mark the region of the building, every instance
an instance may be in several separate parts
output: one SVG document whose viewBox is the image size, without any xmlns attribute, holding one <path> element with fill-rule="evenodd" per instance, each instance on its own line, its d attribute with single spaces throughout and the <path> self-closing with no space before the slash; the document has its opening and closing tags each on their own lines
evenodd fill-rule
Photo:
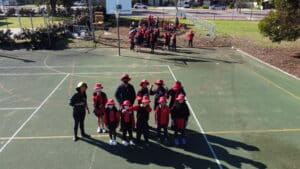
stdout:
<svg viewBox="0 0 300 169">
<path fill-rule="evenodd" d="M 13 6 L 17 5 L 17 0 L 0 0 L 0 6 Z"/>
</svg>

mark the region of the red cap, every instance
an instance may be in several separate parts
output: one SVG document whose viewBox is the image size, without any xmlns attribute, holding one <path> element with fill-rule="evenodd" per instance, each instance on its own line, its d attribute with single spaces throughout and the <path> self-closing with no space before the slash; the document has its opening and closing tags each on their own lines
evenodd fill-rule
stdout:
<svg viewBox="0 0 300 169">
<path fill-rule="evenodd" d="M 164 85 L 164 81 L 162 80 L 156 80 L 155 83 L 157 85 Z"/>
<path fill-rule="evenodd" d="M 127 74 L 123 74 L 121 77 L 121 79 L 122 81 L 126 79 L 131 80 L 130 76 Z"/>
<path fill-rule="evenodd" d="M 179 94 L 176 99 L 177 100 L 185 100 L 185 95 L 181 94 Z"/>
<path fill-rule="evenodd" d="M 106 104 L 107 105 L 115 105 L 115 103 L 113 99 L 109 99 Z"/>
<path fill-rule="evenodd" d="M 150 103 L 151 102 L 148 96 L 143 96 L 142 101 L 142 103 Z"/>
<path fill-rule="evenodd" d="M 98 83 L 97 82 L 94 86 L 95 91 L 96 90 L 99 89 L 103 89 L 103 88 L 102 84 Z"/>
<path fill-rule="evenodd" d="M 140 82 L 140 86 L 142 86 L 144 84 L 149 85 L 149 81 L 148 81 L 144 79 L 145 80 L 141 80 Z"/>
<path fill-rule="evenodd" d="M 158 102 L 161 103 L 166 103 L 167 102 L 167 98 L 164 96 L 162 96 L 160 97 Z"/>
<path fill-rule="evenodd" d="M 181 83 L 177 81 L 174 83 L 172 88 L 175 90 L 177 90 L 181 88 Z"/>
<path fill-rule="evenodd" d="M 125 100 L 122 105 L 125 106 L 131 106 L 131 104 L 129 100 Z"/>
</svg>

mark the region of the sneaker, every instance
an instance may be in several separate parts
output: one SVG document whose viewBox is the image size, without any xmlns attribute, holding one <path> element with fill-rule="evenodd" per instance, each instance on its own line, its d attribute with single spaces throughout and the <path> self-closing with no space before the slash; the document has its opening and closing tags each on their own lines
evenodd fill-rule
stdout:
<svg viewBox="0 0 300 169">
<path fill-rule="evenodd" d="M 114 139 L 112 144 L 114 145 L 117 145 L 117 141 L 115 140 Z"/>
<path fill-rule="evenodd" d="M 128 146 L 128 142 L 124 140 L 123 139 L 122 143 L 124 146 Z"/>
<path fill-rule="evenodd" d="M 113 140 L 111 138 L 109 141 L 110 146 L 111 145 L 113 145 Z"/>
<path fill-rule="evenodd" d="M 75 136 L 71 139 L 75 142 L 78 141 L 78 137 L 76 136 Z"/>
<path fill-rule="evenodd" d="M 180 143 L 178 138 L 176 138 L 175 141 L 175 145 L 179 145 Z"/>
<path fill-rule="evenodd" d="M 97 129 L 98 134 L 99 133 L 103 132 L 102 131 L 102 130 L 99 126 Z"/>
<path fill-rule="evenodd" d="M 103 127 L 102 132 L 102 133 L 106 133 L 106 131 Z"/>
<path fill-rule="evenodd" d="M 182 144 L 185 145 L 187 143 L 185 138 L 182 138 Z"/>
<path fill-rule="evenodd" d="M 134 140 L 130 140 L 129 144 L 131 145 L 135 145 L 136 144 L 132 141 Z"/>
</svg>

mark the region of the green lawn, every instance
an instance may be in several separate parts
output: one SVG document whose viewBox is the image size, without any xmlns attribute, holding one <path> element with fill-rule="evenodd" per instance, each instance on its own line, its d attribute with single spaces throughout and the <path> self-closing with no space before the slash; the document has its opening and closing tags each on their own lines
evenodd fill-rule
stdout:
<svg viewBox="0 0 300 169">
<path fill-rule="evenodd" d="M 208 20 L 211 22 L 215 24 L 216 26 L 216 30 L 217 36 L 229 36 L 235 38 L 239 38 L 246 39 L 255 43 L 263 47 L 272 48 L 282 47 L 287 48 L 296 48 L 300 46 L 300 40 L 299 40 L 295 42 L 290 42 L 272 43 L 268 38 L 263 36 L 259 31 L 258 26 L 259 21 L 250 21 L 230 20 Z M 188 24 L 190 24 L 189 20 L 183 18 L 180 22 Z M 200 34 L 204 34 L 202 30 L 200 30 Z M 199 29 L 195 29 L 195 31 L 199 32 Z"/>
<path fill-rule="evenodd" d="M 0 28 L 7 28 L 7 25 L 10 28 L 20 28 L 19 21 L 18 17 L 5 17 L 7 18 L 1 17 L 0 20 Z M 33 22 L 33 26 L 35 27 L 38 27 L 45 26 L 45 22 L 43 17 L 34 17 L 32 18 Z M 31 28 L 31 24 L 30 17 L 21 17 L 21 23 L 22 27 Z M 63 21 L 64 19 L 56 17 L 53 17 L 53 23 L 58 23 Z M 52 23 L 52 17 L 49 17 L 47 22 Z"/>
</svg>

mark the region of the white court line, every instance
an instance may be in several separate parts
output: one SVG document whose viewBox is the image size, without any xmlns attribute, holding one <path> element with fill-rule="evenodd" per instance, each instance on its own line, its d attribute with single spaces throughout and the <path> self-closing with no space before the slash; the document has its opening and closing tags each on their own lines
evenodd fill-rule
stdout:
<svg viewBox="0 0 300 169">
<path fill-rule="evenodd" d="M 37 107 L 24 107 L 14 108 L 10 108 L 6 107 L 8 108 L 0 108 L 0 110 L 33 110 L 39 108 Z"/>
<path fill-rule="evenodd" d="M 83 65 L 77 66 L 75 67 L 82 68 L 108 68 L 113 67 L 124 68 L 128 68 L 149 67 L 166 67 L 169 65 L 137 65 L 133 64 L 135 65 Z M 72 65 L 58 66 L 53 66 L 47 65 L 49 66 L 16 66 L 4 67 L 0 67 L 0 69 L 23 69 L 40 68 L 72 68 Z"/>
<path fill-rule="evenodd" d="M 291 77 L 297 80 L 300 80 L 300 78 L 298 78 L 298 77 L 287 72 L 283 70 L 268 63 L 258 58 L 257 58 L 246 52 L 237 48 L 231 47 L 234 49 L 238 52 L 251 58 L 259 62 L 272 68 Z"/>
<path fill-rule="evenodd" d="M 70 72 L 52 73 L 1 73 L 0 76 L 32 76 L 49 75 L 64 75 L 68 74 L 77 75 L 103 75 L 120 74 L 126 73 L 131 74 L 157 74 L 170 73 L 167 71 L 163 71 L 161 72 L 88 72 L 74 73 Z"/>
<path fill-rule="evenodd" d="M 3 146 L 1 147 L 0 152 L 1 153 L 5 148 L 15 137 L 23 128 L 32 118 L 40 109 L 49 99 L 63 83 L 67 78 L 71 74 L 67 74 L 60 82 L 52 91 L 35 110 L 26 120 L 15 132 Z"/>
<path fill-rule="evenodd" d="M 200 131 L 204 138 L 214 158 L 219 168 L 219 169 L 223 169 L 223 168 L 217 156 L 208 139 L 206 135 L 204 130 L 201 125 L 192 108 L 189 102 L 187 96 L 186 98 L 186 102 L 194 118 L 195 119 L 198 126 L 200 130 Z M 174 73 L 169 65 L 168 66 L 169 72 L 170 72 L 174 80 L 177 81 L 177 79 Z"/>
</svg>

